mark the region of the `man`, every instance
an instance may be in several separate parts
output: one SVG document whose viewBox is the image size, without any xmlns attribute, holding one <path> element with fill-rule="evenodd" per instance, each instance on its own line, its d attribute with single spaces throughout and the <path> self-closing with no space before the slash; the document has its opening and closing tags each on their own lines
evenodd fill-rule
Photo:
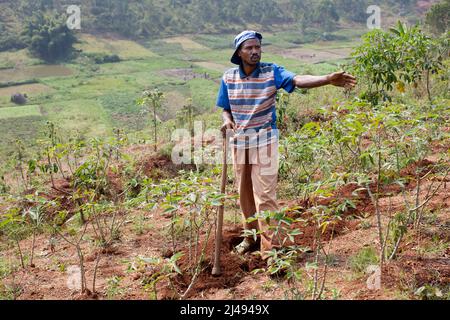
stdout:
<svg viewBox="0 0 450 320">
<path fill-rule="evenodd" d="M 232 140 L 233 144 L 232 152 L 234 173 L 239 192 L 240 204 L 244 220 L 244 229 L 260 231 L 260 248 L 263 259 L 267 258 L 267 252 L 277 245 L 267 222 L 262 219 L 250 223 L 246 220 L 258 213 L 266 211 L 279 211 L 276 196 L 276 188 L 278 176 L 278 132 L 276 126 L 276 111 L 275 106 L 277 90 L 282 88 L 289 93 L 293 92 L 295 88 L 313 88 L 328 85 L 350 88 L 356 85 L 356 78 L 344 72 L 338 72 L 322 76 L 296 75 L 275 64 L 261 62 L 261 49 L 262 35 L 257 32 L 248 30 L 239 34 L 234 40 L 235 50 L 230 62 L 240 66 L 224 72 L 217 100 L 217 106 L 223 109 L 223 125 L 221 130 L 228 133 L 233 132 Z M 253 237 L 247 237 L 236 247 L 236 251 L 242 254 L 249 250 L 253 243 Z"/>
</svg>

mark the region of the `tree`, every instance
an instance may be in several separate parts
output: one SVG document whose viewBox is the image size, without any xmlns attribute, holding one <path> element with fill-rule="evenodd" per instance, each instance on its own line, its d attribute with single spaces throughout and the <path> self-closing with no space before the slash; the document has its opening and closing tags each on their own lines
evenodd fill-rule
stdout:
<svg viewBox="0 0 450 320">
<path fill-rule="evenodd" d="M 240 1 L 236 9 L 236 13 L 242 18 L 243 22 L 247 24 L 252 23 L 259 23 L 264 24 L 272 22 L 273 23 L 278 20 L 282 19 L 282 15 L 279 6 L 276 1 L 268 0 L 261 0 L 257 2 L 249 1 Z"/>
<path fill-rule="evenodd" d="M 438 35 L 448 31 L 449 30 L 450 10 L 450 0 L 444 0 L 443 2 L 437 3 L 432 6 L 426 15 L 426 23 L 434 34 Z"/>
<path fill-rule="evenodd" d="M 310 9 L 313 3 L 309 0 L 290 0 L 287 5 L 287 9 L 293 18 L 294 19 L 294 23 L 298 25 L 300 32 L 304 33 L 311 20 Z"/>
<path fill-rule="evenodd" d="M 321 0 L 317 5 L 314 10 L 313 15 L 313 22 L 321 26 L 328 32 L 335 30 L 340 17 L 339 17 L 335 3 L 331 0 Z"/>
<path fill-rule="evenodd" d="M 368 5 L 368 1 L 364 0 L 335 0 L 337 11 L 340 16 L 345 18 L 351 21 L 361 23 L 366 22 L 368 16 L 366 12 Z"/>
<path fill-rule="evenodd" d="M 0 51 L 3 51 L 17 49 L 22 49 L 27 46 L 23 43 L 23 42 L 21 38 L 19 37 L 18 33 L 10 23 L 5 23 L 7 22 L 2 21 L 2 17 L 0 13 Z M 6 12 L 5 15 L 7 14 Z"/>
<path fill-rule="evenodd" d="M 410 28 L 403 24 L 399 21 L 396 28 L 391 28 L 388 33 L 380 30 L 375 30 L 365 35 L 363 39 L 363 44 L 357 48 L 353 54 L 355 58 L 355 73 L 360 75 L 360 78 L 366 79 L 368 88 L 363 94 L 363 98 L 369 101 L 374 105 L 378 104 L 379 100 L 391 100 L 390 93 L 396 84 L 398 88 L 404 88 L 404 83 L 417 85 L 417 83 L 425 77 L 428 100 L 432 101 L 430 86 L 430 75 L 438 72 L 444 68 L 442 61 L 448 53 L 448 41 L 435 39 L 428 36 L 417 26 Z"/>
<path fill-rule="evenodd" d="M 58 17 L 55 13 L 49 14 L 38 12 L 28 21 L 27 21 L 23 35 L 28 48 L 32 54 L 48 62 L 53 62 L 66 59 L 73 53 L 73 45 L 76 41 L 76 38 L 72 30 L 69 29 L 66 24 L 66 19 L 64 16 Z"/>
</svg>

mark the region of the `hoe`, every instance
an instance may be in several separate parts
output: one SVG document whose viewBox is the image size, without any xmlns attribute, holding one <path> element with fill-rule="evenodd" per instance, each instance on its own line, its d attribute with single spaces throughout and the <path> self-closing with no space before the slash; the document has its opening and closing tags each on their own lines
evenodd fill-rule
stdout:
<svg viewBox="0 0 450 320">
<path fill-rule="evenodd" d="M 215 248 L 214 263 L 212 271 L 212 275 L 217 276 L 221 276 L 221 270 L 220 259 L 222 240 L 222 232 L 224 212 L 224 199 L 219 208 L 217 220 L 217 224 L 215 242 Z M 227 140 L 225 136 L 223 138 L 223 158 L 222 165 L 221 188 L 221 193 L 225 194 L 226 185 L 227 179 Z"/>
</svg>

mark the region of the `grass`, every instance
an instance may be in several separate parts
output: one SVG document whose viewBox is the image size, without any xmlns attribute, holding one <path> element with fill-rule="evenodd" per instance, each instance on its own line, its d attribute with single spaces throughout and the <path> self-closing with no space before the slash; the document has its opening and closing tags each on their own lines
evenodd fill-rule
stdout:
<svg viewBox="0 0 450 320">
<path fill-rule="evenodd" d="M 15 67 L 17 65 L 23 66 L 23 65 L 27 66 L 34 65 L 41 63 L 42 62 L 38 59 L 34 58 L 29 55 L 27 49 L 21 49 L 23 50 L 13 51 L 8 51 L 0 52 L 0 69 L 11 68 Z"/>
<path fill-rule="evenodd" d="M 351 269 L 354 272 L 358 275 L 364 274 L 366 270 L 369 265 L 374 265 L 378 264 L 378 256 L 376 250 L 372 247 L 365 247 L 360 249 L 357 253 L 349 258 L 348 262 Z"/>
<path fill-rule="evenodd" d="M 22 293 L 23 289 L 15 284 L 8 285 L 1 282 L 0 283 L 0 300 L 16 300 L 18 296 Z"/>
<path fill-rule="evenodd" d="M 183 50 L 188 51 L 192 51 L 203 50 L 207 49 L 206 47 L 199 43 L 193 40 L 188 37 L 174 37 L 163 40 L 167 43 L 171 44 L 175 43 L 180 44 Z"/>
<path fill-rule="evenodd" d="M 326 37 L 334 40 L 323 41 L 325 34 L 313 29 L 307 29 L 306 31 L 294 30 L 287 30 L 280 32 L 263 34 L 263 44 L 269 45 L 268 44 L 283 48 L 295 48 L 300 46 L 305 47 L 310 47 L 322 43 L 326 44 L 331 43 L 338 43 L 341 45 L 346 46 L 349 44 L 354 44 L 354 39 L 359 39 L 360 35 L 364 34 L 368 30 L 361 27 L 358 28 L 350 29 L 351 28 L 345 29 L 343 28 L 331 33 L 327 34 Z"/>
<path fill-rule="evenodd" d="M 98 100 L 84 99 L 74 100 L 65 102 L 63 106 L 61 103 L 53 103 L 45 105 L 43 109 L 49 120 L 56 124 L 66 132 L 74 131 L 78 131 L 84 135 L 91 137 L 96 136 L 104 136 L 112 133 L 112 128 L 108 120 L 109 120 L 108 114 L 101 105 Z"/>
<path fill-rule="evenodd" d="M 120 287 L 122 280 L 122 278 L 118 276 L 113 276 L 107 280 L 107 286 L 106 290 L 107 298 L 110 300 L 114 300 L 119 299 L 121 295 L 123 295 L 125 290 Z"/>
<path fill-rule="evenodd" d="M 105 76 L 101 75 L 96 77 L 81 77 L 57 79 L 47 79 L 41 81 L 54 88 L 57 92 L 52 97 L 52 101 L 57 101 L 59 102 L 77 99 L 82 99 L 95 98 L 107 92 L 116 91 L 118 87 L 122 91 L 126 91 L 135 90 L 134 85 L 125 80 L 123 77 L 113 76 Z"/>
<path fill-rule="evenodd" d="M 208 50 L 197 52 L 191 54 L 192 59 L 194 59 L 194 62 L 203 61 L 207 61 L 216 63 L 221 64 L 225 66 L 230 68 L 235 66 L 230 61 L 230 59 L 234 51 L 233 49 L 219 49 L 215 50 Z"/>
<path fill-rule="evenodd" d="M 133 219 L 133 223 L 132 228 L 135 234 L 139 236 L 149 231 L 154 229 L 156 227 L 148 220 L 150 219 L 144 215 L 146 214 L 137 214 Z"/>
<path fill-rule="evenodd" d="M 202 113 L 204 112 L 208 112 L 214 108 L 215 106 L 217 94 L 220 85 L 210 80 L 204 79 L 193 79 L 188 82 L 188 84 L 193 101 L 194 106 L 199 107 Z"/>
<path fill-rule="evenodd" d="M 151 89 L 157 87 L 163 91 L 166 91 L 168 87 L 170 91 L 171 86 L 181 86 L 185 85 L 185 81 L 176 77 L 169 76 L 163 75 L 157 71 L 151 72 L 142 72 L 134 74 L 132 80 L 137 86 L 143 90 L 147 89 Z"/>
<path fill-rule="evenodd" d="M 152 51 L 137 43 L 133 41 L 120 39 L 112 39 L 102 38 L 91 35 L 86 34 L 82 34 L 79 38 L 80 38 L 80 43 L 76 44 L 75 47 L 82 50 L 86 53 L 96 53 L 117 54 L 120 58 L 125 60 L 136 59 L 152 58 L 156 56 Z"/>
<path fill-rule="evenodd" d="M 342 69 L 342 65 L 337 64 L 339 63 L 333 63 L 327 62 L 325 63 L 319 63 L 312 65 L 305 65 L 301 71 L 300 70 L 301 74 L 321 75 L 330 73 L 338 71 Z M 329 86 L 328 89 L 330 88 Z"/>
<path fill-rule="evenodd" d="M 189 97 L 189 92 L 186 90 L 178 90 L 174 89 L 169 91 L 164 94 L 165 98 L 164 106 L 164 110 L 161 114 L 160 118 L 164 121 L 164 120 L 168 120 L 176 117 L 177 111 L 181 109 L 186 104 Z M 188 89 L 185 85 L 183 89 Z"/>
<path fill-rule="evenodd" d="M 12 95 L 16 93 L 25 93 L 29 96 L 27 97 L 30 98 L 41 93 L 47 93 L 52 91 L 52 88 L 44 84 L 38 83 L 34 83 L 36 84 L 29 84 L 0 88 L 0 98 L 6 98 L 2 101 L 5 101 L 7 104 L 10 100 L 11 96 Z"/>
<path fill-rule="evenodd" d="M 73 70 L 66 66 L 62 65 L 40 65 L 36 66 L 30 66 L 22 67 L 18 69 L 13 69 L 3 70 L 0 74 L 0 82 L 4 82 L 19 81 L 42 78 L 48 77 L 59 76 L 69 76 L 73 74 Z"/>
<path fill-rule="evenodd" d="M 306 36 L 299 31 L 290 31 L 292 32 L 287 32 L 269 33 L 263 34 L 263 45 L 272 45 L 283 48 L 291 48 L 296 47 L 300 44 L 310 41 Z"/>
<path fill-rule="evenodd" d="M 235 36 L 234 34 L 207 35 L 206 34 L 204 35 L 197 35 L 193 37 L 193 40 L 211 49 L 232 49 L 233 47 L 233 40 Z"/>
<path fill-rule="evenodd" d="M 0 279 L 2 279 L 14 272 L 17 267 L 17 266 L 7 261 L 2 257 L 0 257 Z"/>
<path fill-rule="evenodd" d="M 267 62 L 271 62 L 276 64 L 282 66 L 288 70 L 295 73 L 301 73 L 303 69 L 304 71 L 305 65 L 306 64 L 298 60 L 291 58 L 286 58 L 274 53 L 265 52 L 262 56 L 262 61 Z"/>
<path fill-rule="evenodd" d="M 197 66 L 196 71 L 201 72 L 206 72 L 210 74 L 213 78 L 220 78 L 226 70 L 230 68 L 230 66 L 226 66 L 221 64 L 215 63 L 213 62 L 202 61 L 193 63 Z"/>
<path fill-rule="evenodd" d="M 319 41 L 303 45 L 302 47 L 312 49 L 316 49 L 320 50 L 327 49 L 336 49 L 349 48 L 353 48 L 357 46 L 359 42 L 359 37 L 358 39 L 345 40 Z"/>
<path fill-rule="evenodd" d="M 41 116 L 41 114 L 39 106 L 35 105 L 28 105 L 24 106 L 18 106 L 14 107 L 0 108 L 0 119 L 9 119 L 13 118 L 30 117 L 36 116 L 37 117 Z"/>
<path fill-rule="evenodd" d="M 99 97 L 98 100 L 105 111 L 108 113 L 112 126 L 129 130 L 141 130 L 145 127 L 146 120 L 142 118 L 139 107 L 134 103 L 139 94 L 138 92 L 110 92 Z"/>
<path fill-rule="evenodd" d="M 157 57 L 147 60 L 123 61 L 119 63 L 112 63 L 104 64 L 100 65 L 97 74 L 122 75 L 126 75 L 130 73 L 147 72 L 157 71 L 161 70 L 179 68 L 185 68 L 189 67 L 189 63 L 184 61 L 174 60 L 164 57 Z"/>
<path fill-rule="evenodd" d="M 18 118 L 0 119 L 0 126 L 2 134 L 2 139 L 0 145 L 0 160 L 2 163 L 10 157 L 14 148 L 14 143 L 17 138 L 23 141 L 25 145 L 29 150 L 33 150 L 37 149 L 35 142 L 45 124 L 45 119 L 41 116 L 26 116 L 24 117 Z"/>
<path fill-rule="evenodd" d="M 160 38 L 156 40 L 152 40 L 144 43 L 144 46 L 148 48 L 153 52 L 157 54 L 166 58 L 177 59 L 181 60 L 186 57 L 187 53 L 183 49 L 182 44 L 174 42 L 169 43 Z"/>
<path fill-rule="evenodd" d="M 439 256 L 443 255 L 450 246 L 449 242 L 444 240 L 441 240 L 438 235 L 433 235 L 430 241 L 417 248 L 417 251 L 422 255 L 429 256 L 427 257 Z"/>
</svg>

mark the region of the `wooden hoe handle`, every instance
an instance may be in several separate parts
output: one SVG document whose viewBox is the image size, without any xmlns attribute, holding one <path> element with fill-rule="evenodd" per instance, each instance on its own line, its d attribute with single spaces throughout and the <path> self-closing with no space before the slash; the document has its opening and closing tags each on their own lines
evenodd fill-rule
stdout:
<svg viewBox="0 0 450 320">
<path fill-rule="evenodd" d="M 224 212 L 224 198 L 218 211 L 217 224 L 216 234 L 215 241 L 215 246 L 214 265 L 212 271 L 212 275 L 216 276 L 220 276 L 221 274 L 220 258 L 222 239 L 222 232 Z M 223 139 L 223 157 L 222 166 L 221 189 L 221 193 L 225 194 L 226 185 L 227 179 L 227 140 L 225 136 Z"/>
</svg>

